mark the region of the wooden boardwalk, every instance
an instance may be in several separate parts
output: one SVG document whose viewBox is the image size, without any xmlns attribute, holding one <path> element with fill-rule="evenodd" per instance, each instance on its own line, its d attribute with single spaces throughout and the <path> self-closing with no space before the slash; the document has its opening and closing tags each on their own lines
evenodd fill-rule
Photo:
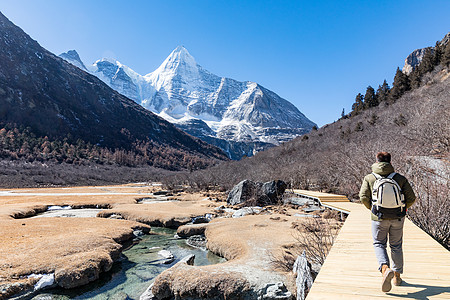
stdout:
<svg viewBox="0 0 450 300">
<path fill-rule="evenodd" d="M 294 193 L 304 197 L 313 199 L 318 200 L 321 202 L 349 202 L 348 198 L 346 196 L 334 194 L 325 193 L 313 191 L 305 190 L 300 190 L 294 189 L 293 191 Z"/>
<path fill-rule="evenodd" d="M 379 271 L 372 244 L 370 213 L 363 205 L 349 202 L 325 202 L 324 204 L 346 210 L 350 212 L 318 276 L 315 281 L 306 300 L 323 299 L 388 299 L 392 298 L 401 299 L 450 299 L 450 252 L 443 247 L 409 220 L 405 221 L 403 246 L 405 266 L 402 277 L 404 281 L 401 286 L 394 286 L 389 293 L 382 293 L 381 288 L 381 275 Z"/>
</svg>

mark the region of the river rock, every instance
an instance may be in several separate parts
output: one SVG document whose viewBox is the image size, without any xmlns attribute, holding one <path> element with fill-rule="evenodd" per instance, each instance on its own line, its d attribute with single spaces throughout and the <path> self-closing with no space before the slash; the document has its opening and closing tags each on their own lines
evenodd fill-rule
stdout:
<svg viewBox="0 0 450 300">
<path fill-rule="evenodd" d="M 210 222 L 210 218 L 208 218 L 205 216 L 197 216 L 199 217 L 195 217 L 192 219 L 192 223 L 195 224 L 208 223 Z"/>
<path fill-rule="evenodd" d="M 252 215 L 261 213 L 262 207 L 256 207 L 245 207 L 237 210 L 233 213 L 232 218 L 239 218 L 248 215 Z"/>
<path fill-rule="evenodd" d="M 198 248 L 205 250 L 206 250 L 206 245 L 207 241 L 205 236 L 203 235 L 196 235 L 189 237 L 186 242 L 189 245 L 193 247 Z"/>
<path fill-rule="evenodd" d="M 152 291 L 152 288 L 154 284 L 153 282 L 140 297 L 139 300 L 153 300 L 157 299 L 154 295 Z"/>
<path fill-rule="evenodd" d="M 255 205 L 263 205 L 261 206 L 277 203 L 278 199 L 282 196 L 287 186 L 285 182 L 278 180 L 262 183 L 249 180 L 243 180 L 235 186 L 233 188 L 228 195 L 227 202 L 230 205 L 244 204 Z"/>
<path fill-rule="evenodd" d="M 162 250 L 158 252 L 158 255 L 164 258 L 165 259 L 163 263 L 165 264 L 169 264 L 173 262 L 175 259 L 174 255 L 168 250 Z"/>
<path fill-rule="evenodd" d="M 262 294 L 257 298 L 268 300 L 288 300 L 292 299 L 292 293 L 288 291 L 286 287 L 283 282 L 278 282 L 274 284 L 267 284 L 265 288 L 263 289 L 262 290 Z"/>
</svg>

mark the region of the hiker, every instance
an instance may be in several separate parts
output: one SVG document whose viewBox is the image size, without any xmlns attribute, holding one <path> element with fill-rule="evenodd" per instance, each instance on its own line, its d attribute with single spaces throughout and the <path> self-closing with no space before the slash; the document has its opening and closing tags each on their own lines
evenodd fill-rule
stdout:
<svg viewBox="0 0 450 300">
<path fill-rule="evenodd" d="M 394 168 L 391 164 L 391 155 L 387 152 L 379 152 L 376 156 L 377 162 L 372 165 L 372 173 L 365 176 L 359 194 L 361 202 L 372 212 L 372 232 L 375 254 L 379 264 L 379 270 L 382 274 L 382 292 L 388 292 L 392 289 L 391 279 L 396 286 L 401 284 L 402 280 L 400 276 L 403 272 L 403 253 L 402 248 L 403 228 L 406 211 L 414 202 L 416 198 L 414 193 L 407 179 L 403 176 L 394 172 Z M 390 269 L 390 261 L 386 249 L 388 238 L 391 251 L 392 265 Z"/>
</svg>

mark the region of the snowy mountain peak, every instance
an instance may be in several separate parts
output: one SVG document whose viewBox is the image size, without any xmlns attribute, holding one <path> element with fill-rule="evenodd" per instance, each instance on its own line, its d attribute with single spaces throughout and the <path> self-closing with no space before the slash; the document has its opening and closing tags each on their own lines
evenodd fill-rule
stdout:
<svg viewBox="0 0 450 300">
<path fill-rule="evenodd" d="M 199 66 L 193 56 L 189 53 L 187 49 L 182 46 L 178 46 L 178 47 L 174 49 L 171 53 L 164 61 L 154 72 L 147 75 L 147 77 L 151 77 L 152 74 L 159 74 L 163 73 L 168 74 L 179 74 L 183 76 L 190 75 L 198 73 Z"/>
<path fill-rule="evenodd" d="M 250 156 L 260 150 L 289 140 L 310 130 L 315 124 L 306 117 L 293 105 L 273 92 L 254 82 L 247 81 L 240 82 L 230 78 L 220 77 L 201 67 L 187 49 L 178 45 L 155 71 L 144 76 L 137 73 L 130 68 L 114 60 L 104 59 L 98 61 L 88 70 L 116 90 L 189 133 L 210 143 L 217 145 L 229 154 L 230 158 L 240 158 L 244 155 Z"/>
<path fill-rule="evenodd" d="M 80 57 L 76 50 L 70 50 L 68 51 L 59 55 L 59 56 L 81 69 L 86 71 L 87 70 Z"/>
</svg>

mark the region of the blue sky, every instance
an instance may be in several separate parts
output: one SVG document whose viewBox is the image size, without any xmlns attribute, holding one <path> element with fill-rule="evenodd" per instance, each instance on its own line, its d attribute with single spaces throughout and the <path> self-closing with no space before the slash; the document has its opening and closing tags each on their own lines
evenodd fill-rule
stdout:
<svg viewBox="0 0 450 300">
<path fill-rule="evenodd" d="M 308 117 L 321 126 L 338 119 L 343 107 L 348 112 L 358 91 L 364 93 L 368 84 L 376 88 L 386 78 L 391 85 L 397 65 L 401 68 L 407 55 L 415 49 L 433 45 L 450 30 L 450 1 L 290 1 L 178 0 L 145 1 L 83 0 L 71 1 L 1 0 L 0 11 L 35 39 L 44 47 L 56 54 L 75 48 L 85 63 L 91 63 L 102 57 L 115 58 L 143 75 L 153 71 L 177 45 L 185 46 L 201 66 L 218 75 L 257 82 L 293 103 Z"/>
</svg>

